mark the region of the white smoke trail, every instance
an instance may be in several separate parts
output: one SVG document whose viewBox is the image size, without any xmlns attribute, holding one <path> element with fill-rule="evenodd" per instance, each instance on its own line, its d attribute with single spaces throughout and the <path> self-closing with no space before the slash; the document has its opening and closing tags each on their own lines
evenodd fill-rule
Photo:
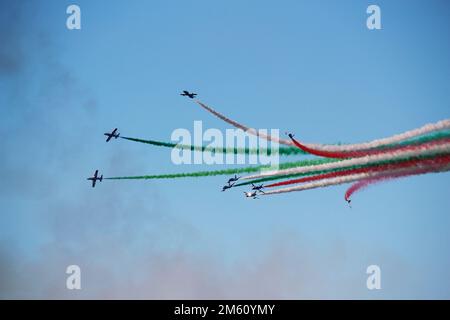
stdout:
<svg viewBox="0 0 450 320">
<path fill-rule="evenodd" d="M 266 191 L 261 195 L 268 195 L 284 193 L 299 191 L 317 188 L 340 184 L 357 181 L 366 178 L 371 177 L 370 173 L 361 173 L 345 176 L 326 179 L 314 182 L 306 183 L 299 186 L 284 188 L 278 189 L 271 191 Z"/>
<path fill-rule="evenodd" d="M 210 107 L 204 104 L 200 101 L 196 100 L 196 103 L 200 105 L 200 106 L 220 119 L 233 126 L 240 129 L 249 134 L 257 136 L 269 141 L 275 142 L 279 144 L 282 144 L 290 146 L 296 146 L 291 140 L 279 138 L 264 134 L 253 128 L 248 127 L 233 120 L 216 111 Z"/>
<path fill-rule="evenodd" d="M 419 128 L 408 131 L 386 138 L 374 140 L 370 142 L 340 145 L 327 145 L 323 144 L 301 143 L 306 146 L 317 150 L 328 151 L 351 151 L 371 149 L 397 143 L 423 135 L 442 130 L 450 129 L 450 118 L 433 123 L 427 124 Z M 291 140 L 272 137 L 272 136 L 263 134 L 254 129 L 241 124 L 225 116 L 199 101 L 196 101 L 199 105 L 222 120 L 236 127 L 241 129 L 250 134 L 258 136 L 270 141 L 277 142 L 277 143 L 292 146 L 296 146 Z"/>
<path fill-rule="evenodd" d="M 450 129 L 450 119 L 446 119 L 433 123 L 427 124 L 419 128 L 412 130 L 386 138 L 379 139 L 368 142 L 355 144 L 337 145 L 311 144 L 304 144 L 307 146 L 314 149 L 324 151 L 351 151 L 371 149 L 381 147 L 388 145 L 397 143 L 430 133 L 442 130 Z"/>
<path fill-rule="evenodd" d="M 416 150 L 401 151 L 379 154 L 362 157 L 317 165 L 302 167 L 281 170 L 271 171 L 266 171 L 259 174 L 242 177 L 241 180 L 257 179 L 275 176 L 285 175 L 306 173 L 310 172 L 328 170 L 344 168 L 357 165 L 366 165 L 376 162 L 394 160 L 394 159 L 398 160 L 407 159 L 411 157 L 424 156 L 435 154 L 441 154 L 450 153 L 450 143 L 445 143 L 431 146 L 427 145 L 417 146 Z"/>
<path fill-rule="evenodd" d="M 271 191 L 266 191 L 261 195 L 269 195 L 300 191 L 336 185 L 358 181 L 364 179 L 368 179 L 385 176 L 387 177 L 391 175 L 406 175 L 421 174 L 433 172 L 441 172 L 450 170 L 450 168 L 448 165 L 444 166 L 433 166 L 435 165 L 429 167 L 429 170 L 425 170 L 422 168 L 415 168 L 399 169 L 393 170 L 386 172 L 371 172 L 355 174 L 346 176 L 326 179 L 314 182 L 308 183 L 298 186 L 291 187 L 278 189 Z"/>
</svg>

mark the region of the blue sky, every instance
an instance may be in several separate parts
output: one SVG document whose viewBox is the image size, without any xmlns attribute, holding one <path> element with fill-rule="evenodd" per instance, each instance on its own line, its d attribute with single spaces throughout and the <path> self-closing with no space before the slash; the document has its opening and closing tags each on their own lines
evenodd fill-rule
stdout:
<svg viewBox="0 0 450 320">
<path fill-rule="evenodd" d="M 414 177 L 377 185 L 355 196 L 352 210 L 342 200 L 347 185 L 269 197 L 252 202 L 242 197 L 241 190 L 219 191 L 226 177 L 157 181 L 104 181 L 92 190 L 85 179 L 97 167 L 107 176 L 184 172 L 225 167 L 200 165 L 173 166 L 169 150 L 119 140 L 104 144 L 103 132 L 118 126 L 122 135 L 168 141 L 174 128 L 192 129 L 194 120 L 202 120 L 204 128 L 230 128 L 178 94 L 182 88 L 199 92 L 199 99 L 227 115 L 252 126 L 292 131 L 306 142 L 362 142 L 398 133 L 449 117 L 450 83 L 449 5 L 444 1 L 213 1 L 77 1 L 24 2 L 1 7 L 0 88 L 0 131 L 1 135 L 0 184 L 0 297 L 31 298 L 328 298 L 450 298 L 450 282 L 448 173 Z M 78 292 L 65 290 L 65 267 L 77 263 L 82 269 L 83 289 Z M 382 267 L 382 290 L 367 291 L 365 270 L 372 263 Z M 369 31 L 366 27 L 366 7 L 373 3 L 381 7 L 382 30 Z M 82 30 L 66 30 L 67 5 L 75 3 L 81 7 Z"/>
</svg>

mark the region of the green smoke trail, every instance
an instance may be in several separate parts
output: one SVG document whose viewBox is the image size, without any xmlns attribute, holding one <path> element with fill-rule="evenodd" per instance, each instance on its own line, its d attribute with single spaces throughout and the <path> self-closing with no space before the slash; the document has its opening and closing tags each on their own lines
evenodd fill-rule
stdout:
<svg viewBox="0 0 450 320">
<path fill-rule="evenodd" d="M 134 176 L 112 177 L 108 177 L 103 179 L 114 180 L 130 180 L 153 179 L 170 179 L 192 177 L 201 177 L 223 175 L 231 175 L 245 173 L 250 173 L 259 172 L 266 169 L 270 169 L 270 165 L 262 165 L 260 166 L 255 166 L 239 168 L 228 169 L 211 171 L 203 171 L 184 173 L 169 174 L 151 175 Z M 283 163 L 279 165 L 279 169 L 286 169 L 303 166 L 317 165 L 325 163 L 339 161 L 334 159 L 314 159 L 310 160 L 307 160 L 292 162 Z"/>
<path fill-rule="evenodd" d="M 376 149 L 383 150 L 388 149 L 393 147 L 402 146 L 421 144 L 436 140 L 440 140 L 450 138 L 450 130 L 442 130 L 444 131 L 435 132 L 427 134 L 423 136 L 415 137 L 408 139 L 398 143 L 387 145 L 383 147 L 378 148 Z"/>
<path fill-rule="evenodd" d="M 304 151 L 296 147 L 281 147 L 277 150 L 268 148 L 268 149 L 233 148 L 227 147 L 224 148 L 208 146 L 199 146 L 171 143 L 154 140 L 125 137 L 120 137 L 122 138 L 131 141 L 163 147 L 170 148 L 174 148 L 194 151 L 203 152 L 222 153 L 226 154 L 230 153 L 237 154 L 254 154 L 258 155 L 259 154 L 268 155 L 277 154 L 285 156 L 305 154 Z M 403 141 L 399 143 L 389 145 L 379 148 L 382 149 L 388 149 L 392 147 L 426 143 L 435 140 L 450 138 L 450 130 L 444 130 L 443 132 L 431 133 L 424 136 L 411 138 L 411 139 Z M 342 145 L 342 143 L 338 143 L 337 145 Z"/>
<path fill-rule="evenodd" d="M 290 174 L 277 176 L 274 176 L 247 181 L 235 184 L 235 187 L 248 185 L 253 184 L 293 178 L 296 178 L 304 176 L 314 175 L 340 171 L 358 169 L 362 168 L 375 167 L 388 164 L 394 164 L 412 160 L 423 160 L 430 159 L 434 158 L 437 154 L 441 155 L 443 153 L 436 153 L 436 154 L 420 155 L 406 158 L 398 159 L 384 160 L 367 164 L 356 165 L 352 166 L 345 167 L 332 169 L 318 170 L 305 173 Z"/>
<path fill-rule="evenodd" d="M 276 147 L 272 150 L 271 148 L 264 149 L 266 148 L 255 149 L 245 148 L 238 148 L 205 146 L 198 146 L 172 143 L 153 140 L 147 140 L 135 138 L 127 137 L 121 137 L 127 140 L 163 147 L 182 149 L 194 151 L 204 152 L 221 153 L 226 154 L 230 153 L 237 154 L 247 154 L 245 155 L 254 154 L 258 155 L 260 154 L 269 156 L 273 154 L 277 154 L 285 156 L 293 155 L 306 154 L 304 151 L 296 147 L 279 147 L 277 151 Z"/>
<path fill-rule="evenodd" d="M 267 164 L 260 166 L 255 166 L 220 170 L 210 171 L 203 171 L 186 173 L 134 176 L 114 177 L 104 178 L 109 180 L 136 179 L 170 179 L 190 177 L 200 177 L 222 175 L 229 175 L 259 172 L 266 169 L 271 169 Z M 159 146 L 171 148 L 188 149 L 192 151 L 213 151 L 227 153 L 227 152 L 251 154 L 260 152 L 258 150 L 245 148 L 219 148 L 200 146 L 183 145 L 151 140 L 147 140 L 125 137 L 121 137 L 124 139 Z M 407 159 L 400 159 L 386 160 L 364 165 L 358 165 L 342 168 L 324 170 L 305 173 L 276 176 L 257 179 L 236 184 L 235 186 L 244 186 L 253 183 L 259 183 L 303 176 L 317 174 L 321 174 L 336 171 L 361 168 L 367 166 L 376 166 L 391 163 L 395 163 L 407 160 Z M 305 166 L 319 165 L 325 163 L 340 161 L 339 159 L 326 159 L 321 158 L 317 159 L 283 163 L 279 164 L 279 169 L 281 170 Z M 417 137 L 394 145 L 420 144 L 434 140 L 443 139 L 450 137 L 450 131 L 444 131 L 431 134 L 421 137 Z M 302 150 L 292 147 L 283 147 L 279 149 L 280 153 L 284 155 L 293 154 L 304 154 Z M 433 155 L 415 156 L 414 159 L 424 159 L 428 157 L 433 157 Z M 270 149 L 268 151 L 270 155 Z"/>
</svg>

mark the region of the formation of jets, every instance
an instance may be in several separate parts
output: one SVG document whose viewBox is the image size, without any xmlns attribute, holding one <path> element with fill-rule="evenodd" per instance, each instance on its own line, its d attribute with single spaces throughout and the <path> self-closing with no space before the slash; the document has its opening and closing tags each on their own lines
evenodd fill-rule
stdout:
<svg viewBox="0 0 450 320">
<path fill-rule="evenodd" d="M 258 196 L 258 192 L 261 193 L 265 193 L 261 190 L 265 187 L 261 184 L 262 185 L 256 185 L 252 183 L 252 191 L 248 192 L 244 192 L 245 197 L 254 199 L 258 199 L 257 194 Z M 236 175 L 234 177 L 230 178 L 225 186 L 223 186 L 222 191 L 226 191 L 226 190 L 231 188 L 235 185 L 236 181 L 240 179 L 241 178 Z"/>
<path fill-rule="evenodd" d="M 258 199 L 257 194 L 258 196 L 258 192 L 260 193 L 264 193 L 264 191 L 262 189 L 265 187 L 261 184 L 262 185 L 256 185 L 252 183 L 252 191 L 248 192 L 244 192 L 246 198 Z M 226 191 L 226 190 L 231 188 L 235 185 L 236 181 L 240 179 L 241 178 L 236 175 L 234 177 L 230 178 L 225 186 L 223 186 L 222 191 Z"/>
<path fill-rule="evenodd" d="M 258 196 L 258 192 L 263 193 L 265 192 L 261 190 L 265 187 L 261 184 L 262 185 L 256 185 L 252 183 L 252 189 L 253 191 L 248 192 L 244 192 L 245 196 L 245 197 L 254 199 L 258 199 L 257 194 Z"/>
<path fill-rule="evenodd" d="M 94 188 L 96 184 L 97 181 L 100 181 L 101 182 L 103 178 L 103 176 L 102 174 L 99 178 L 98 174 L 98 170 L 96 170 L 93 176 L 86 179 L 92 181 L 92 187 Z"/>
<path fill-rule="evenodd" d="M 236 182 L 240 177 L 239 177 L 236 175 L 228 180 L 226 185 L 224 187 L 223 185 L 222 191 L 224 191 L 228 189 L 233 187 L 234 186 Z"/>
<path fill-rule="evenodd" d="M 92 181 L 92 186 L 93 188 L 96 186 L 96 182 L 99 181 L 101 182 L 103 179 L 103 175 L 99 176 L 98 175 L 98 170 L 96 170 L 93 176 L 88 178 L 87 179 L 87 180 Z M 111 133 L 104 133 L 105 136 L 107 136 L 106 142 L 108 142 L 113 138 L 117 139 L 120 135 L 119 131 L 118 133 L 118 128 L 116 128 L 112 130 Z"/>
<path fill-rule="evenodd" d="M 197 94 L 195 93 L 190 93 L 190 92 L 186 90 L 182 90 L 184 91 L 179 95 L 184 96 L 186 96 L 192 99 L 194 99 Z"/>
<path fill-rule="evenodd" d="M 256 185 L 252 183 L 252 191 L 248 192 L 244 192 L 246 198 L 258 199 L 258 193 L 264 193 L 263 189 L 265 185 Z M 235 175 L 227 181 L 227 184 L 222 187 L 222 192 L 233 187 L 236 183 L 241 177 Z M 105 142 L 109 142 L 112 138 L 116 139 L 120 137 L 120 133 L 118 132 L 118 128 L 114 128 L 110 133 L 103 133 L 107 137 Z M 92 185 L 93 189 L 96 185 L 96 181 L 100 181 L 100 183 L 103 179 L 103 175 L 98 176 L 98 171 L 97 169 L 92 177 L 87 178 L 87 180 L 92 181 Z M 179 95 L 184 96 L 194 99 L 198 94 L 184 90 Z M 285 132 L 292 140 L 294 138 L 294 134 Z M 351 199 L 346 200 L 351 208 Z"/>
<path fill-rule="evenodd" d="M 106 137 L 106 142 L 110 142 L 112 138 L 116 139 L 120 137 L 120 133 L 118 132 L 118 128 L 114 128 L 111 132 L 104 133 L 104 134 L 107 138 Z M 86 179 L 92 181 L 92 187 L 95 187 L 97 181 L 102 181 L 103 177 L 103 175 L 102 174 L 99 178 L 98 174 L 98 170 L 96 170 L 94 174 L 95 175 Z M 186 90 L 183 90 L 180 94 L 181 96 L 185 96 L 194 99 L 197 95 L 196 93 L 190 92 Z M 235 184 L 231 184 L 228 181 L 228 185 L 223 187 L 223 188 L 222 192 L 229 188 L 230 188 Z M 234 177 L 237 179 L 231 181 L 237 181 L 238 177 Z"/>
<path fill-rule="evenodd" d="M 108 142 L 113 138 L 117 139 L 120 135 L 121 134 L 117 132 L 118 130 L 118 128 L 116 128 L 110 133 L 104 133 L 105 136 L 107 136 L 106 142 Z"/>
</svg>

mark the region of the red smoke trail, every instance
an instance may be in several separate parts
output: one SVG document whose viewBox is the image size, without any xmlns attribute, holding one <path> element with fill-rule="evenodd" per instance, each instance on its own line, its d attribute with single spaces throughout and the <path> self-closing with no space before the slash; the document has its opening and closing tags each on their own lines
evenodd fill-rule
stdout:
<svg viewBox="0 0 450 320">
<path fill-rule="evenodd" d="M 450 155 L 445 155 L 441 156 L 438 156 L 432 159 L 413 160 L 409 160 L 398 163 L 392 163 L 381 165 L 374 167 L 366 167 L 346 170 L 338 171 L 306 177 L 297 179 L 289 180 L 267 185 L 265 187 L 267 188 L 307 182 L 315 181 L 325 179 L 334 178 L 342 176 L 357 174 L 361 173 L 378 172 L 415 167 L 428 166 L 437 165 L 441 165 L 450 163 Z"/>
<path fill-rule="evenodd" d="M 414 175 L 423 174 L 427 173 L 440 171 L 446 168 L 449 164 L 449 159 L 445 160 L 441 160 L 436 163 L 422 167 L 417 168 L 411 171 L 403 172 L 386 172 L 386 174 L 381 176 L 365 179 L 362 180 L 355 183 L 349 188 L 347 190 L 344 197 L 347 202 L 350 202 L 350 197 L 355 193 L 365 188 L 370 185 L 388 180 Z"/>
<path fill-rule="evenodd" d="M 309 148 L 313 148 L 317 151 L 319 150 L 334 151 L 338 152 L 347 151 L 366 150 L 384 146 L 434 132 L 441 130 L 450 129 L 450 119 L 445 119 L 432 124 L 427 124 L 419 128 L 412 130 L 386 138 L 376 140 L 369 142 L 355 144 L 337 145 L 307 144 Z M 229 118 L 197 100 L 196 103 L 206 110 L 222 120 L 250 134 L 255 135 L 267 140 L 291 146 L 294 145 L 292 141 L 287 139 L 282 139 L 261 133 L 259 131 L 243 125 Z"/>
<path fill-rule="evenodd" d="M 291 137 L 292 142 L 298 147 L 302 150 L 308 153 L 319 156 L 331 158 L 355 158 L 384 153 L 394 152 L 401 151 L 411 151 L 416 149 L 422 146 L 429 147 L 437 145 L 444 144 L 450 142 L 450 139 L 444 139 L 430 142 L 422 144 L 402 146 L 389 148 L 390 149 L 374 150 L 348 151 L 348 152 L 331 151 L 319 150 L 312 148 L 298 142 L 295 138 Z"/>
</svg>

